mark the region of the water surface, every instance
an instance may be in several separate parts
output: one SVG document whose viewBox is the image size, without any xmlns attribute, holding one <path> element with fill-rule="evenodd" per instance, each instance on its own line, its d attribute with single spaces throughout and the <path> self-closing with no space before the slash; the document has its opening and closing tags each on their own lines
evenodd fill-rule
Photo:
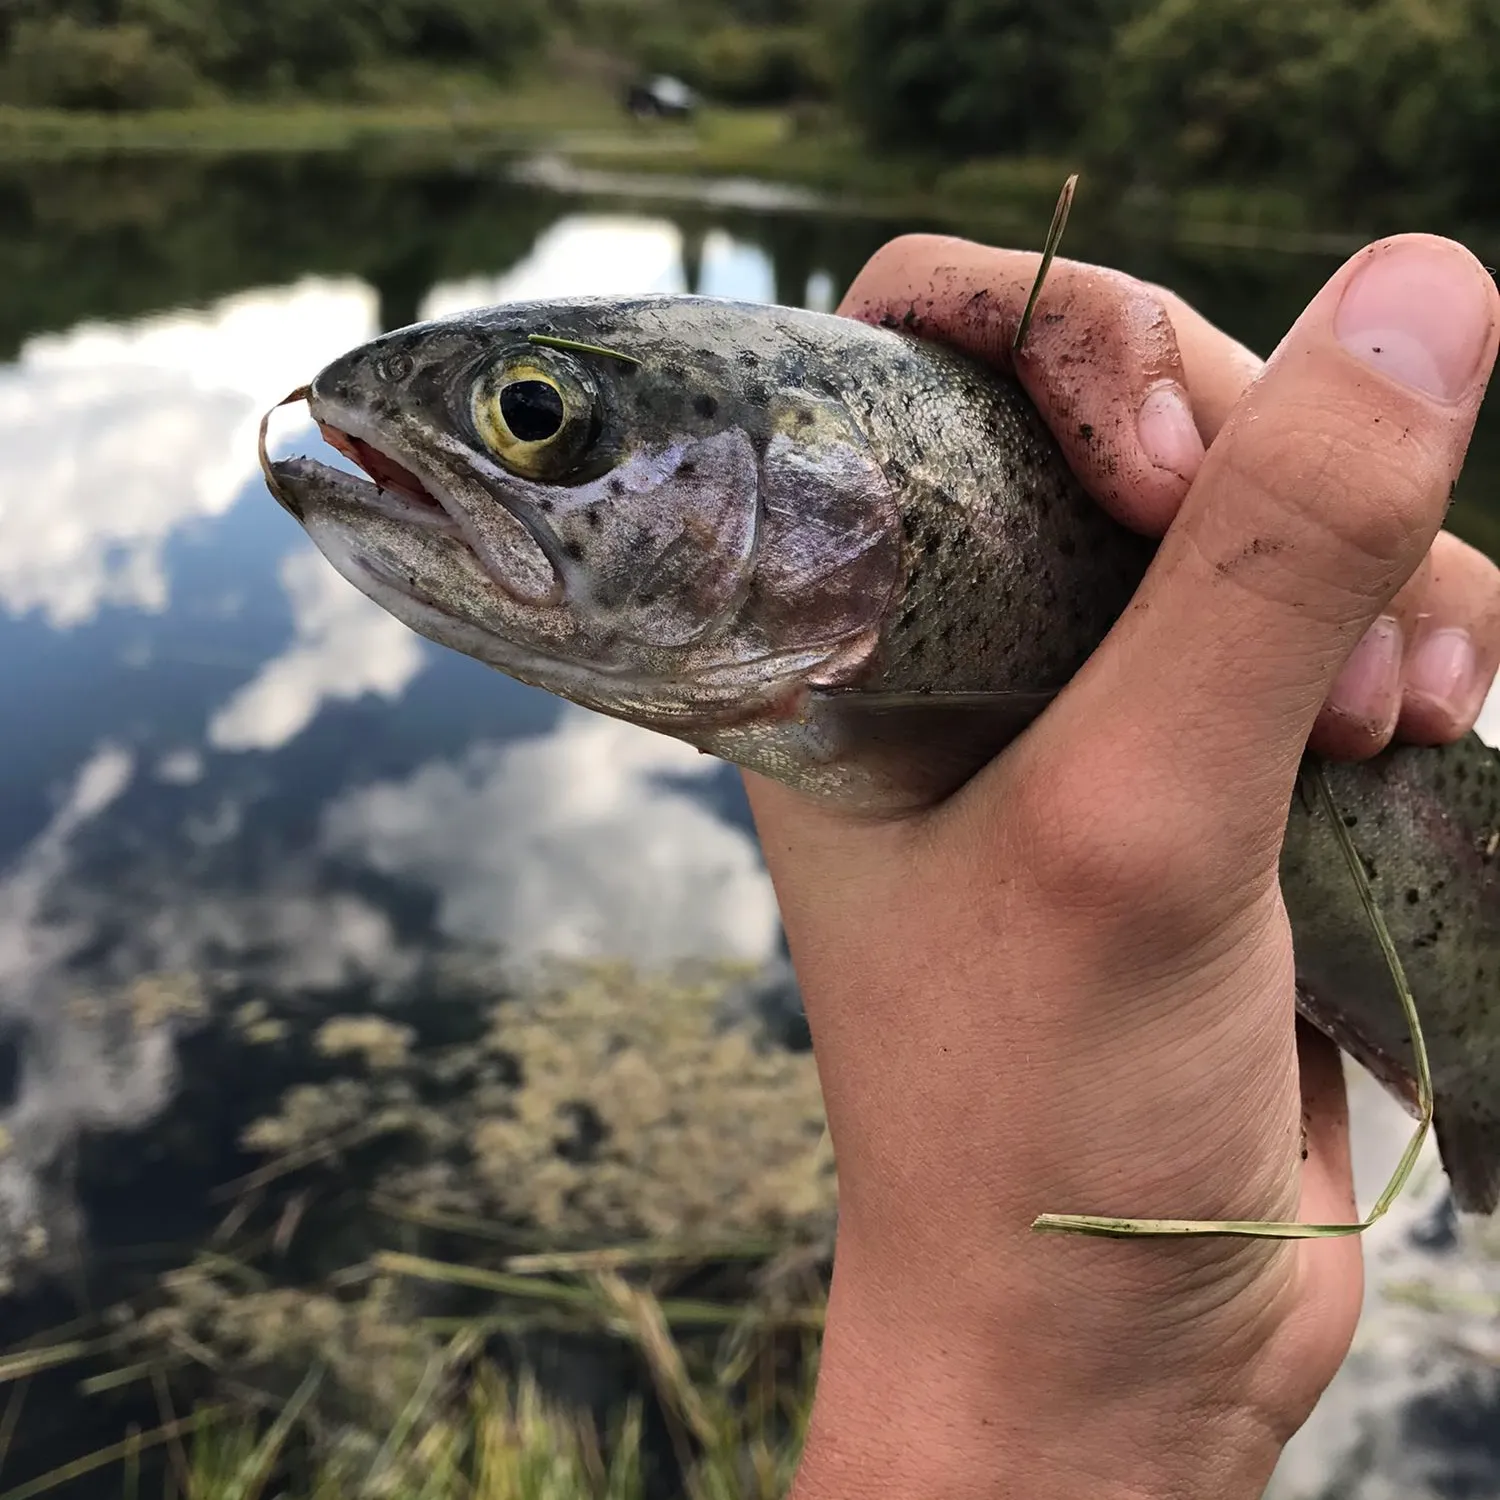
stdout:
<svg viewBox="0 0 1500 1500">
<path fill-rule="evenodd" d="M 780 926 L 734 773 L 678 744 L 572 708 L 417 639 L 342 582 L 266 494 L 254 462 L 258 415 L 331 357 L 387 327 L 517 297 L 683 290 L 831 308 L 866 256 L 898 227 L 737 193 L 703 203 L 630 192 L 571 198 L 511 180 L 497 164 L 378 170 L 331 158 L 223 163 L 148 158 L 0 173 L 0 555 L 0 976 L 0 1250 L 18 1327 L 73 1306 L 96 1252 L 202 1229 L 201 1191 L 240 1164 L 235 1133 L 276 1079 L 195 1072 L 183 1050 L 203 1016 L 274 995 L 326 1012 L 410 1003 L 437 960 L 459 952 L 497 963 L 606 956 L 656 969 L 689 959 L 773 960 Z M 1442 1327 L 1379 1299 L 1382 1278 L 1418 1274 L 1469 1289 L 1493 1275 L 1457 1248 L 1437 1174 L 1374 1238 L 1373 1302 L 1358 1354 L 1283 1467 L 1281 1495 L 1491 1494 L 1500 1488 L 1495 1330 L 1473 1314 Z M 1334 266 L 1330 259 L 1089 244 L 1085 210 L 1069 248 L 1172 284 L 1238 337 L 1265 353 Z M 1500 548 L 1500 422 L 1491 403 L 1460 492 L 1453 525 L 1479 545 Z M 1405 1130 L 1402 1117 L 1361 1086 L 1361 1185 L 1367 1199 L 1381 1183 Z M 155 1165 L 106 1143 L 138 1141 L 167 1110 L 202 1127 L 197 1147 Z M 141 981 L 188 975 L 149 1018 L 141 1021 Z M 316 452 L 317 438 L 291 417 L 277 443 Z"/>
</svg>

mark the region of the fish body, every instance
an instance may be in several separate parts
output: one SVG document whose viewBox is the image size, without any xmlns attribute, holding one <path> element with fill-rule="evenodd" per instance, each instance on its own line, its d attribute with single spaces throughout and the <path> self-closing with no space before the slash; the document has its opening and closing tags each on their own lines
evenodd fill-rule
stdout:
<svg viewBox="0 0 1500 1500">
<path fill-rule="evenodd" d="M 307 401 L 327 436 L 375 482 L 299 457 L 266 464 L 271 489 L 345 578 L 420 633 L 580 704 L 657 730 L 817 796 L 877 815 L 901 815 L 946 797 L 1036 718 L 1103 639 L 1141 581 L 1155 548 L 1112 520 L 1084 492 L 1019 384 L 958 354 L 894 331 L 798 310 L 684 296 L 517 304 L 394 331 L 334 361 L 312 381 Z M 1328 767 L 1334 796 L 1358 846 L 1420 1006 L 1433 1075 L 1439 1145 L 1460 1208 L 1493 1213 L 1500 1190 L 1500 760 L 1474 736 L 1441 750 L 1395 747 L 1365 765 Z M 1413 1108 L 1413 1053 L 1403 1014 L 1338 845 L 1315 802 L 1299 794 L 1291 806 L 1280 875 L 1293 930 L 1302 1011 Z"/>
</svg>

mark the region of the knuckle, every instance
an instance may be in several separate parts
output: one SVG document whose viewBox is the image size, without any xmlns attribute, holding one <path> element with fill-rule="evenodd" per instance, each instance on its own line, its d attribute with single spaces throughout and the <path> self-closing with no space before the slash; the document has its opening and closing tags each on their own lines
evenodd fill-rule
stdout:
<svg viewBox="0 0 1500 1500">
<path fill-rule="evenodd" d="M 1099 358 L 1101 340 L 1107 349 L 1122 350 L 1146 365 L 1139 382 L 1148 382 L 1166 355 L 1175 350 L 1175 338 L 1166 307 L 1154 290 L 1127 273 L 1071 262 L 1049 281 L 1049 309 L 1064 315 L 1050 326 L 1059 349 L 1073 349 L 1079 357 Z"/>
<path fill-rule="evenodd" d="M 1435 539 L 1430 556 L 1430 587 L 1434 592 L 1455 593 L 1462 591 L 1471 595 L 1482 608 L 1491 606 L 1500 596 L 1500 568 L 1490 557 L 1447 531 L 1441 531 Z"/>
<path fill-rule="evenodd" d="M 1446 507 L 1449 473 L 1422 434 L 1372 415 L 1362 402 L 1348 399 L 1308 401 L 1269 420 L 1242 424 L 1227 448 L 1226 461 L 1238 484 L 1254 493 L 1265 508 L 1279 513 L 1299 532 L 1322 536 L 1342 550 L 1356 553 L 1382 569 L 1412 562 L 1412 548 L 1419 541 L 1425 551 Z"/>
<path fill-rule="evenodd" d="M 896 237 L 882 245 L 865 263 L 849 289 L 848 299 L 888 295 L 909 288 L 914 270 L 923 267 L 930 268 L 936 257 L 960 242 L 952 237 L 922 233 L 908 233 Z"/>
</svg>

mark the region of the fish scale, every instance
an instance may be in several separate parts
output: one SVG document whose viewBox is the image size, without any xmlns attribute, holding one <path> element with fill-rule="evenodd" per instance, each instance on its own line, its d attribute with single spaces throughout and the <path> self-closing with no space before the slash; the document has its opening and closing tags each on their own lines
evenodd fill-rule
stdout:
<svg viewBox="0 0 1500 1500">
<path fill-rule="evenodd" d="M 895 817 L 949 796 L 1041 713 L 1102 640 L 1144 576 L 1155 547 L 1113 521 L 1083 491 L 1037 412 L 1015 380 L 906 333 L 805 311 L 688 296 L 514 304 L 389 333 L 335 360 L 313 380 L 307 400 L 319 423 L 376 451 L 381 471 L 411 478 L 411 499 L 303 457 L 265 464 L 269 486 L 343 576 L 419 633 L 577 703 L 664 732 L 820 798 Z M 1438 1145 L 1460 1209 L 1493 1213 L 1500 1194 L 1500 759 L 1473 735 L 1442 749 L 1394 747 L 1368 763 L 1327 767 L 1333 796 L 1361 854 L 1420 1009 L 1433 1074 Z M 1280 873 L 1296 951 L 1299 1009 L 1413 1108 L 1413 1050 L 1398 998 L 1333 831 L 1313 799 L 1299 794 L 1291 804 Z M 485 402 L 523 372 L 554 384 L 559 430 L 536 444 L 512 443 Z M 614 508 L 584 536 L 573 499 Z M 533 333 L 570 342 L 570 348 L 536 348 Z"/>
</svg>

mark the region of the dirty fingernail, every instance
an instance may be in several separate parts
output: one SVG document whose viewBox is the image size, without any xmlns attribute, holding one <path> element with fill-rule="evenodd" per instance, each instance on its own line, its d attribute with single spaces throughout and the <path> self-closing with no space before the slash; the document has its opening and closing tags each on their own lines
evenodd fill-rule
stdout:
<svg viewBox="0 0 1500 1500">
<path fill-rule="evenodd" d="M 1138 414 L 1138 436 L 1146 457 L 1152 465 L 1190 481 L 1196 476 L 1206 451 L 1184 393 L 1174 382 L 1156 385 L 1145 397 Z"/>
<path fill-rule="evenodd" d="M 1360 360 L 1398 382 L 1442 401 L 1457 400 L 1473 387 L 1490 340 L 1491 300 L 1478 271 L 1455 252 L 1427 243 L 1400 243 L 1374 249 L 1344 291 L 1333 323 L 1339 342 Z"/>
<path fill-rule="evenodd" d="M 1408 671 L 1408 684 L 1413 691 L 1443 706 L 1457 719 L 1467 712 L 1474 688 L 1477 669 L 1477 656 L 1471 639 L 1465 630 L 1451 628 L 1436 631 L 1421 643 L 1414 655 Z"/>
<path fill-rule="evenodd" d="M 1398 622 L 1393 617 L 1380 617 L 1369 627 L 1340 672 L 1328 694 L 1328 708 L 1341 715 L 1380 730 L 1393 723 L 1400 709 L 1400 672 L 1402 652 L 1402 634 Z"/>
</svg>

